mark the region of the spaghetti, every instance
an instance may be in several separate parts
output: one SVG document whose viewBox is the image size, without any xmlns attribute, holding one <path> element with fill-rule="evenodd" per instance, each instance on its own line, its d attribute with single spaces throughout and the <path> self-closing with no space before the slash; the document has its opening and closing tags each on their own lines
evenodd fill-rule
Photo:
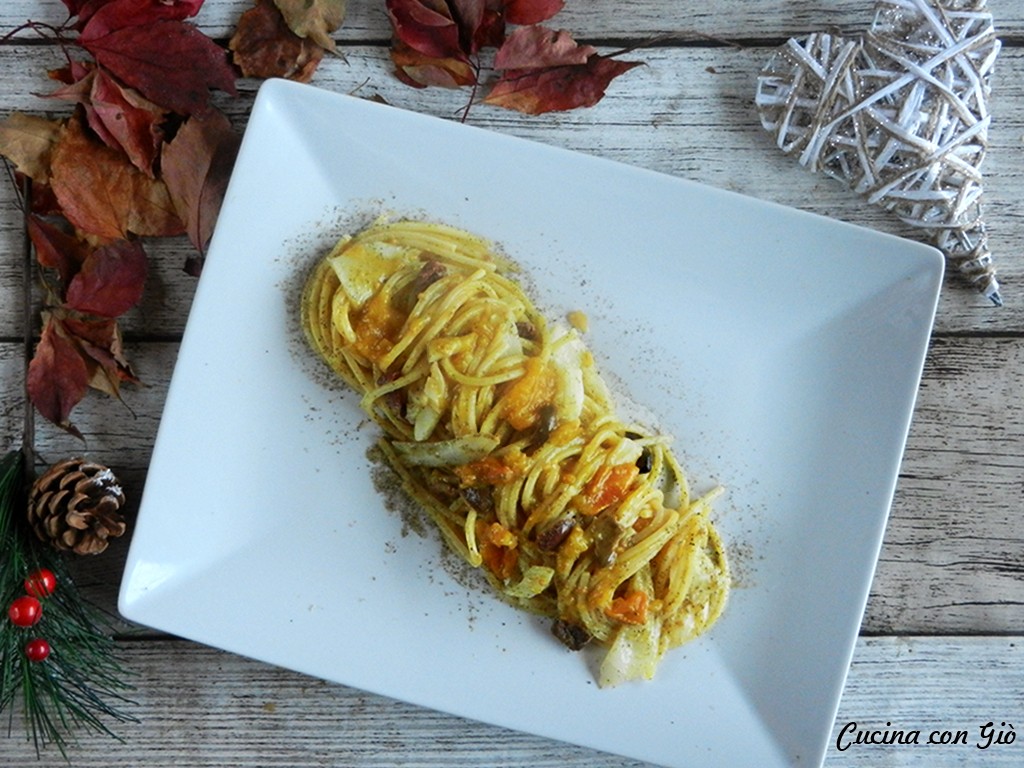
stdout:
<svg viewBox="0 0 1024 768">
<path fill-rule="evenodd" d="M 711 495 L 691 499 L 684 472 L 663 436 L 618 420 L 610 395 L 575 327 L 546 321 L 510 274 L 514 271 L 486 242 L 451 226 L 404 220 L 375 224 L 353 236 L 345 236 L 313 270 L 302 297 L 302 320 L 311 347 L 362 397 L 361 406 L 384 431 L 379 445 L 409 494 L 427 510 L 449 547 L 484 574 L 505 600 L 553 619 L 553 633 L 573 650 L 593 641 L 607 648 L 598 674 L 601 686 L 652 676 L 663 653 L 707 631 L 725 608 L 730 578 L 721 539 L 709 518 Z"/>
</svg>

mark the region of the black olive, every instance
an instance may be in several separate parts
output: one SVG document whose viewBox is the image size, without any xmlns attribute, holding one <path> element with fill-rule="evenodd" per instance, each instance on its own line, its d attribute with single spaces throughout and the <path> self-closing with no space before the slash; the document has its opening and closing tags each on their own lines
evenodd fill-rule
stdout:
<svg viewBox="0 0 1024 768">
<path fill-rule="evenodd" d="M 552 625 L 552 632 L 560 641 L 570 649 L 574 651 L 580 651 L 592 638 L 589 632 L 585 629 L 577 625 L 558 618 Z"/>
<path fill-rule="evenodd" d="M 447 271 L 444 265 L 432 258 L 427 258 L 415 279 L 408 284 L 405 289 L 392 298 L 392 306 L 401 311 L 407 313 L 411 312 L 415 306 L 420 295 L 426 288 L 446 275 Z"/>
<path fill-rule="evenodd" d="M 390 391 L 381 398 L 381 404 L 397 418 L 405 419 L 405 415 L 407 402 L 407 394 L 404 388 Z M 387 384 L 397 379 L 401 374 L 397 371 L 383 373 L 376 382 L 380 385 Z"/>
<path fill-rule="evenodd" d="M 461 494 L 467 503 L 479 512 L 484 513 L 492 512 L 494 508 L 494 502 L 493 495 L 485 489 L 474 487 L 468 487 L 461 490 Z"/>
<path fill-rule="evenodd" d="M 543 445 L 557 426 L 558 422 L 557 417 L 557 410 L 553 404 L 544 404 L 538 411 L 538 416 L 533 435 L 531 436 L 527 450 L 533 450 Z"/>
<path fill-rule="evenodd" d="M 644 447 L 641 456 L 636 460 L 636 465 L 640 473 L 643 474 L 649 473 L 653 467 L 653 455 L 648 447 Z"/>
<path fill-rule="evenodd" d="M 518 336 L 529 341 L 535 341 L 538 337 L 538 330 L 536 326 L 532 321 L 526 320 L 521 320 L 516 323 Z"/>
<path fill-rule="evenodd" d="M 617 560 L 619 546 L 629 531 L 617 523 L 614 518 L 607 515 L 599 515 L 587 530 L 594 542 L 594 556 L 599 565 L 606 567 L 611 565 Z"/>
<path fill-rule="evenodd" d="M 569 535 L 576 525 L 575 520 L 570 517 L 562 517 L 539 532 L 536 538 L 536 544 L 541 551 L 550 552 L 556 551 Z"/>
</svg>

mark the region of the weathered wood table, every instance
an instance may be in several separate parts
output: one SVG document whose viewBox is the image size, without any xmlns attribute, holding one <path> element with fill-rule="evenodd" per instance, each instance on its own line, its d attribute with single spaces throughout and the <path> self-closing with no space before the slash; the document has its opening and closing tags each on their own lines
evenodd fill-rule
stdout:
<svg viewBox="0 0 1024 768">
<path fill-rule="evenodd" d="M 1021 244 L 1024 237 L 1024 5 L 1017 0 L 990 0 L 1004 46 L 995 71 L 990 154 L 984 164 L 987 220 L 1007 303 L 999 310 L 952 277 L 946 280 L 883 550 L 825 765 L 829 766 L 1024 766 L 1024 635 L 1024 347 Z M 473 108 L 468 121 L 475 125 L 668 173 L 904 236 L 914 234 L 828 179 L 811 175 L 777 152 L 759 124 L 753 101 L 756 74 L 772 48 L 790 36 L 833 26 L 851 35 L 869 25 L 873 12 L 867 0 L 709 0 L 698 4 L 670 0 L 569 0 L 557 23 L 606 51 L 658 38 L 636 55 L 648 64 L 613 82 L 604 101 L 591 109 L 531 118 L 490 107 Z M 626 766 L 635 762 L 451 717 L 331 684 L 127 625 L 118 640 L 137 687 L 132 713 L 142 722 L 120 727 L 125 743 L 86 737 L 69 752 L 74 766 L 524 766 Z M 85 452 L 118 472 L 134 505 L 140 496 L 166 390 L 196 282 L 180 269 L 189 245 L 182 239 L 150 243 L 151 271 L 144 301 L 124 319 L 128 355 L 146 385 L 125 391 L 125 403 L 92 393 L 74 414 L 86 445 L 37 420 L 34 441 L 43 461 Z M 328 89 L 380 97 L 398 107 L 452 119 L 466 100 L 465 92 L 409 89 L 394 78 L 388 55 L 389 29 L 382 0 L 350 0 L 347 20 L 337 35 L 344 58 L 325 59 L 312 83 Z M 24 412 L 23 223 L 13 183 L 0 186 L 0 378 L 4 394 L 0 422 L 5 450 L 19 443 Z M 58 115 L 66 106 L 36 96 L 51 89 L 44 72 L 63 63 L 59 48 L 29 30 L 0 42 L 0 110 Z M 913 729 L 970 733 L 967 745 L 861 745 L 836 749 L 842 727 L 855 721 L 861 729 Z M 81 584 L 96 602 L 113 610 L 129 536 L 103 554 L 74 564 Z M 0 5 L 0 29 L 10 30 L 29 19 L 59 24 L 66 12 L 59 0 L 9 0 Z M 208 0 L 195 21 L 208 35 L 225 42 L 249 2 Z M 0 742 L 1 763 L 10 766 L 59 765 L 56 750 L 38 757 L 15 723 L 12 736 Z M 243 128 L 258 82 L 242 80 L 240 97 L 217 103 Z M 984 725 L 1013 734 L 1013 743 L 984 745 Z"/>
</svg>

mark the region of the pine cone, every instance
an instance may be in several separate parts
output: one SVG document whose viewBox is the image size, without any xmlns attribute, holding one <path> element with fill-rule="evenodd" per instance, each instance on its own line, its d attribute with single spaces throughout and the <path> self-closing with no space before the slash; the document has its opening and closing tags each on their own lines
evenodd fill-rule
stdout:
<svg viewBox="0 0 1024 768">
<path fill-rule="evenodd" d="M 77 457 L 56 463 L 34 481 L 29 493 L 28 504 L 28 520 L 39 539 L 60 551 L 70 551 L 82 555 L 100 553 L 106 549 L 111 539 L 121 536 L 126 531 L 126 524 L 119 511 L 126 499 L 116 477 L 107 467 Z"/>
</svg>

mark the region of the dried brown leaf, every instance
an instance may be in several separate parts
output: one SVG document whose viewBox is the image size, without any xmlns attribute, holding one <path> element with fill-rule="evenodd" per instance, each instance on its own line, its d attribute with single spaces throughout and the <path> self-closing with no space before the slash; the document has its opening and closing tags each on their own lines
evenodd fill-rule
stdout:
<svg viewBox="0 0 1024 768">
<path fill-rule="evenodd" d="M 279 9 L 288 27 L 300 38 L 308 38 L 324 49 L 332 52 L 336 52 L 336 44 L 330 35 L 342 25 L 346 10 L 346 0 L 273 0 Z"/>
<path fill-rule="evenodd" d="M 597 49 L 589 45 L 579 45 L 568 31 L 552 29 L 541 25 L 532 25 L 516 29 L 510 34 L 495 55 L 494 65 L 496 69 L 505 70 L 531 69 L 571 65 L 585 65 L 591 56 L 597 54 Z"/>
<path fill-rule="evenodd" d="M 44 183 L 49 182 L 51 154 L 62 129 L 62 122 L 16 112 L 0 123 L 0 153 L 14 163 L 17 170 L 37 182 Z"/>
<path fill-rule="evenodd" d="M 262 78 L 280 77 L 300 82 L 310 82 L 323 56 L 324 48 L 308 38 L 302 38 L 289 28 L 273 0 L 256 0 L 256 5 L 241 15 L 229 45 L 234 61 L 244 76 Z"/>
<path fill-rule="evenodd" d="M 201 116 L 194 115 L 183 124 L 172 141 L 164 145 L 161 159 L 162 175 L 179 218 L 184 222 L 188 236 L 198 252 L 204 252 L 213 231 L 241 139 L 223 113 L 214 110 Z"/>
</svg>

